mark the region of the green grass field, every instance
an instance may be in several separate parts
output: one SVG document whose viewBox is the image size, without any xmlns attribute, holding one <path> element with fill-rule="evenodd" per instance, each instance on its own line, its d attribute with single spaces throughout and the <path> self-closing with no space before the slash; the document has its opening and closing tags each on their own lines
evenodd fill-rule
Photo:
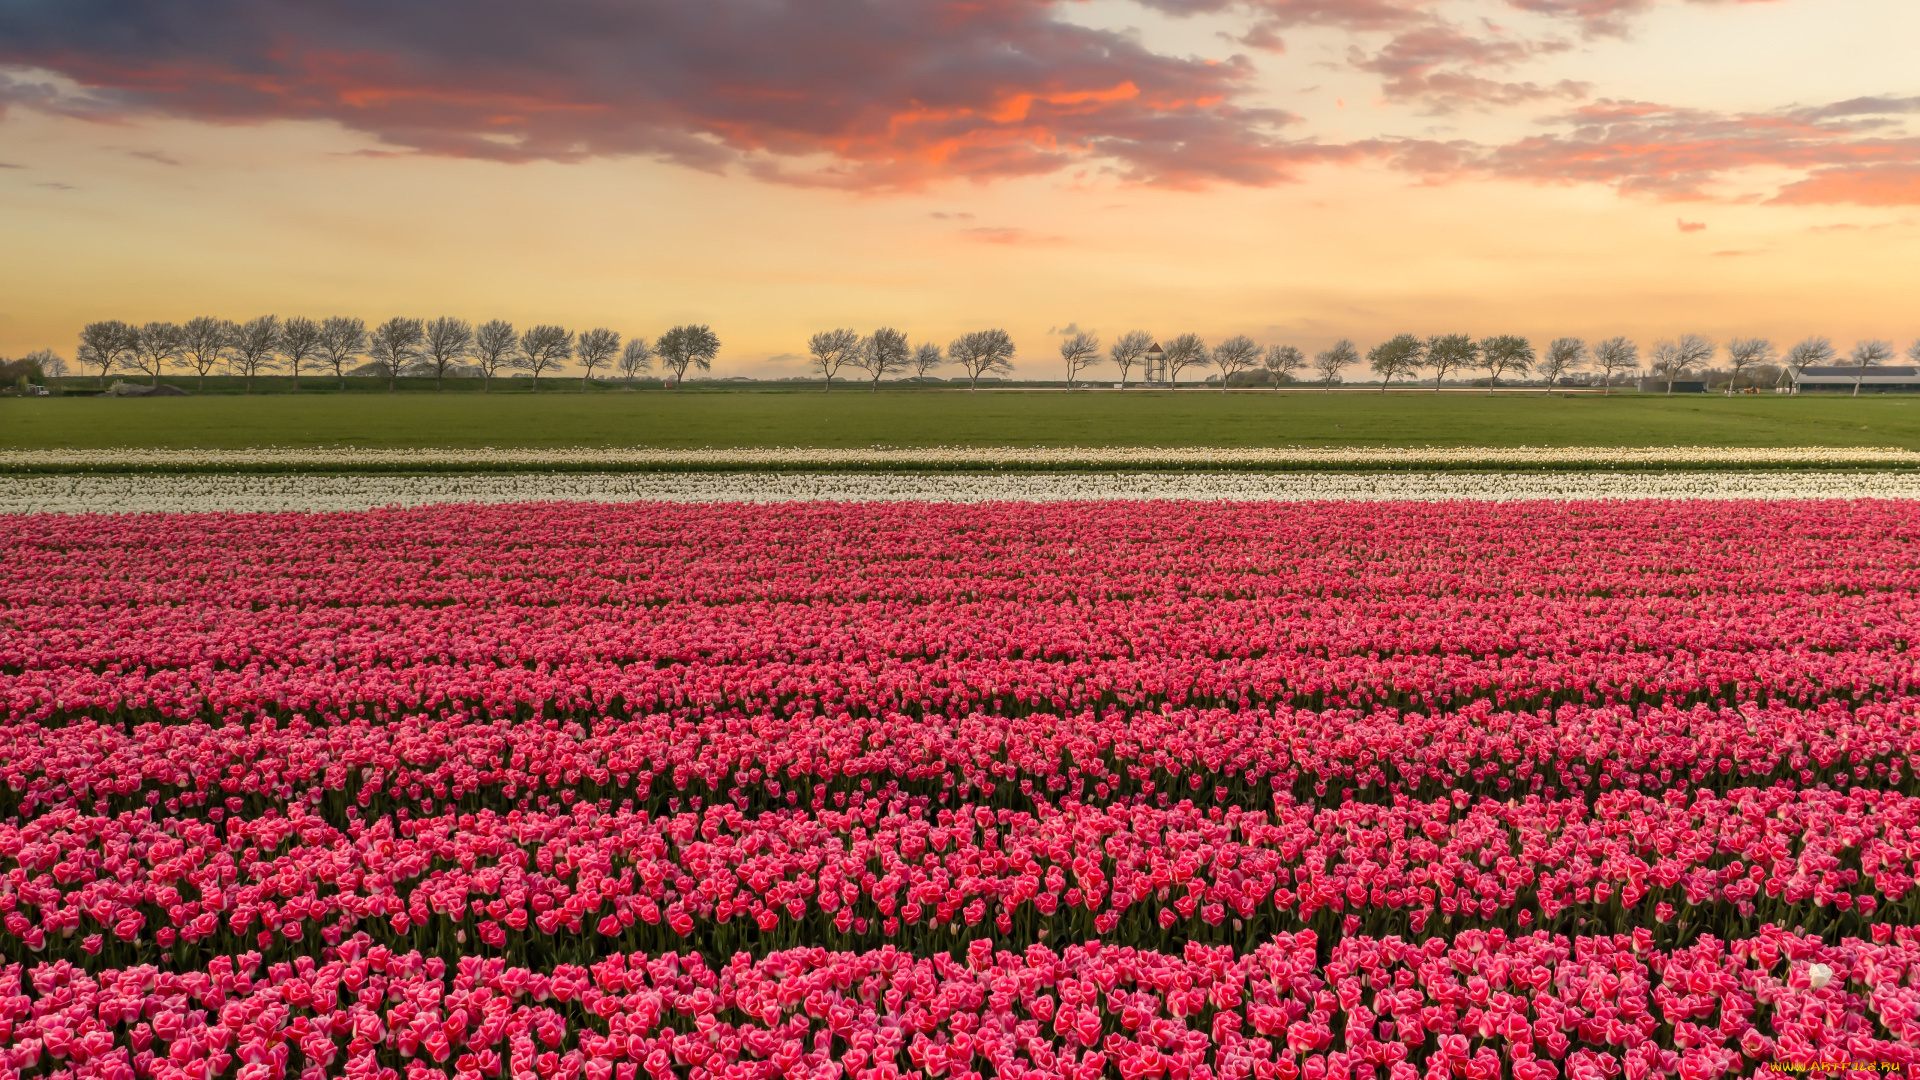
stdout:
<svg viewBox="0 0 1920 1080">
<path fill-rule="evenodd" d="M 1008 446 L 1410 447 L 1441 446 L 1872 446 L 1920 449 L 1920 397 L 1709 396 L 1374 393 L 1163 391 L 1106 392 L 901 390 L 874 394 L 848 387 L 826 395 L 816 390 L 702 390 L 580 394 L 336 394 L 185 397 L 148 400 L 65 397 L 0 399 L 0 449 L 334 447 L 643 447 L 676 448 Z"/>
</svg>

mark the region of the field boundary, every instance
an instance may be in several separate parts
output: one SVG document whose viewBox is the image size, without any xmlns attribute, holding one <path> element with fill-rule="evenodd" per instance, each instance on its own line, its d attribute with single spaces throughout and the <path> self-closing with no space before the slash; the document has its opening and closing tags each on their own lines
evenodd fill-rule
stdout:
<svg viewBox="0 0 1920 1080">
<path fill-rule="evenodd" d="M 207 473 L 415 474 L 529 472 L 760 472 L 1237 471 L 1425 471 L 1604 470 L 1643 471 L 1743 469 L 1920 469 L 1920 452 L 1884 447 L 1800 447 L 1778 448 L 1670 447 L 1205 448 L 1082 448 L 958 447 L 842 449 L 817 448 L 727 449 L 365 449 L 348 447 L 335 449 L 264 448 L 241 450 L 120 449 L 112 450 L 19 450 L 0 457 L 0 473 L 18 475 L 92 473 L 196 474 Z"/>
</svg>

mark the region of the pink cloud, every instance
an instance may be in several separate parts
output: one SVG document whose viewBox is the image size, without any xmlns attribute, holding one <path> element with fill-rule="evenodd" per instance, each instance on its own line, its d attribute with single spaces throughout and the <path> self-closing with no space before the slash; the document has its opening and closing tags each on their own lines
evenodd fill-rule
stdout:
<svg viewBox="0 0 1920 1080">
<path fill-rule="evenodd" d="M 1807 178 L 1783 187 L 1771 202 L 1784 204 L 1830 204 L 1843 203 L 1868 206 L 1905 206 L 1920 205 L 1920 160 L 1860 166 L 1838 166 L 1815 170 Z"/>
<path fill-rule="evenodd" d="M 1552 183 L 1601 183 L 1627 193 L 1672 200 L 1706 200 L 1725 196 L 1724 185 L 1744 169 L 1769 168 L 1809 172 L 1808 178 L 1783 188 L 1780 201 L 1856 201 L 1876 191 L 1881 199 L 1897 194 L 1902 183 L 1900 169 L 1920 162 L 1920 138 L 1904 134 L 1895 117 L 1920 110 L 1920 99 L 1877 98 L 1768 113 L 1724 113 L 1639 102 L 1605 101 L 1578 108 L 1556 121 L 1564 130 L 1531 136 L 1461 159 L 1460 172 Z"/>
</svg>

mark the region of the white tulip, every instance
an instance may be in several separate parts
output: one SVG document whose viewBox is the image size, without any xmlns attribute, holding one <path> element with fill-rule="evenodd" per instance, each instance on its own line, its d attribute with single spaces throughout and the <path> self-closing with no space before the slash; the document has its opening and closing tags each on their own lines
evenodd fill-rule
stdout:
<svg viewBox="0 0 1920 1080">
<path fill-rule="evenodd" d="M 1823 988 L 1829 984 L 1833 977 L 1834 973 L 1830 966 L 1823 963 L 1814 963 L 1809 969 L 1809 984 L 1815 990 Z"/>
<path fill-rule="evenodd" d="M 1721 471 L 1706 472 L 1482 472 L 1167 472 L 1007 473 L 629 472 L 402 475 L 252 474 L 72 474 L 16 476 L 0 487 L 0 513 L 213 512 L 329 512 L 453 502 L 488 504 L 536 501 L 659 502 L 921 501 L 940 502 L 1102 500 L 1274 501 L 1691 499 L 1920 498 L 1920 472 Z"/>
</svg>

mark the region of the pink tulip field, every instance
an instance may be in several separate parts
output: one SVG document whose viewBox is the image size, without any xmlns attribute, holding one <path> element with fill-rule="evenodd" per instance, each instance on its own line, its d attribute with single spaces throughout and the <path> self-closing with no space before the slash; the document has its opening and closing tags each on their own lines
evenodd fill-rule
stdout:
<svg viewBox="0 0 1920 1080">
<path fill-rule="evenodd" d="M 1558 503 L 515 504 L 344 513 L 0 517 L 0 953 L 0 1078 L 538 1077 L 542 1080 L 1095 1080 L 1558 1080 L 1741 1077 L 1780 1067 L 1920 1068 L 1920 513 L 1903 501 Z"/>
</svg>

